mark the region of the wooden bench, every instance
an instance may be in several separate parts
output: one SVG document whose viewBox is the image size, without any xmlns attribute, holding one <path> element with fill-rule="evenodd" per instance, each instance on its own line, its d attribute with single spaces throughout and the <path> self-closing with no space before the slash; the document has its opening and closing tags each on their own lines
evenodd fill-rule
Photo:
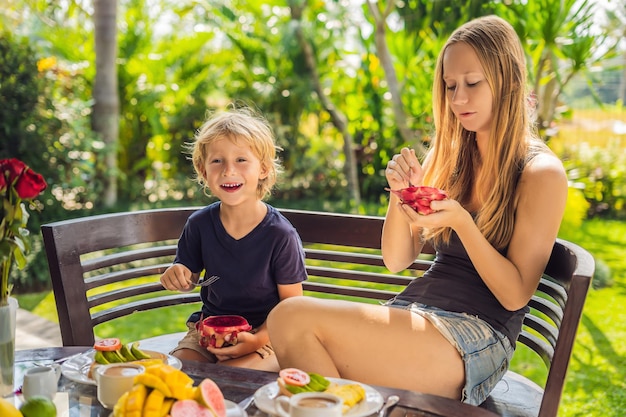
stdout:
<svg viewBox="0 0 626 417">
<path fill-rule="evenodd" d="M 199 293 L 174 293 L 164 290 L 157 278 L 172 261 L 176 248 L 176 243 L 187 218 L 197 207 L 161 209 L 100 215 L 46 224 L 42 228 L 64 346 L 92 345 L 95 339 L 94 326 L 140 311 L 199 302 Z M 591 255 L 579 246 L 563 240 L 557 240 L 537 292 L 530 303 L 531 313 L 526 316 L 523 331 L 517 342 L 535 351 L 548 368 L 547 382 L 543 388 L 510 370 L 482 407 L 504 416 L 556 417 L 579 321 L 594 269 L 594 261 Z M 305 284 L 306 294 L 328 297 L 340 297 L 365 302 L 379 302 L 389 298 L 429 267 L 432 256 L 420 256 L 406 272 L 391 275 L 384 267 L 380 253 L 380 241 L 383 219 L 378 217 L 281 209 L 283 213 L 297 229 L 305 247 L 309 279 Z M 177 317 L 182 326 L 185 317 Z M 425 248 L 426 252 L 432 254 L 432 248 Z"/>
</svg>

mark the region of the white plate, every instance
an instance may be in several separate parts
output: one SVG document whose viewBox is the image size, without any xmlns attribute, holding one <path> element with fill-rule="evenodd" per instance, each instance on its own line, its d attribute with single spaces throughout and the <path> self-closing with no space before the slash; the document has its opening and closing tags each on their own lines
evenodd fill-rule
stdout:
<svg viewBox="0 0 626 417">
<path fill-rule="evenodd" d="M 90 368 L 93 362 L 95 350 L 91 349 L 86 352 L 78 356 L 73 357 L 62 364 L 61 369 L 63 376 L 75 382 L 91 385 L 96 385 L 96 382 L 88 376 Z M 182 362 L 177 358 L 167 354 L 167 364 L 172 366 L 177 369 L 182 369 Z M 143 351 L 149 354 L 151 351 Z"/>
<path fill-rule="evenodd" d="M 382 395 L 376 390 L 370 386 L 365 384 L 359 383 L 365 389 L 365 398 L 360 402 L 351 408 L 344 416 L 347 417 L 364 417 L 369 416 L 380 409 L 384 401 Z M 275 415 L 275 409 L 274 400 L 279 394 L 279 390 L 277 382 L 272 382 L 258 389 L 255 393 L 255 404 L 258 409 L 268 414 Z M 349 380 L 329 377 L 328 380 L 334 383 L 343 385 L 357 382 Z"/>
</svg>

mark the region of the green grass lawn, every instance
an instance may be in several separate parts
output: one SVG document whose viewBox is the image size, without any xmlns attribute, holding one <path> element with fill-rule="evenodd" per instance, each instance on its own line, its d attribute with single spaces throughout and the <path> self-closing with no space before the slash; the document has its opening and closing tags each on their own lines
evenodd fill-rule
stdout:
<svg viewBox="0 0 626 417">
<path fill-rule="evenodd" d="M 613 284 L 609 287 L 591 290 L 587 299 L 568 373 L 559 416 L 574 417 L 592 416 L 613 417 L 623 417 L 626 409 L 626 308 L 626 229 L 626 222 L 593 220 L 584 223 L 582 227 L 571 235 L 562 237 L 577 243 L 591 252 L 595 258 L 604 262 L 611 268 Z"/>
<path fill-rule="evenodd" d="M 597 260 L 604 262 L 612 270 L 612 285 L 601 289 L 591 289 L 587 299 L 572 358 L 560 409 L 559 417 L 622 417 L 626 408 L 626 307 L 626 263 L 626 222 L 595 220 L 585 222 L 580 228 L 561 237 L 579 244 L 591 252 Z M 164 333 L 184 331 L 184 320 L 195 307 L 187 305 L 140 313 L 99 326 L 96 333 L 100 337 L 118 336 L 124 341 L 132 341 Z M 543 385 L 546 373 L 542 363 L 530 351 L 519 348 L 511 368 Z M 53 294 L 20 296 L 20 305 L 52 321 L 57 321 Z"/>
</svg>

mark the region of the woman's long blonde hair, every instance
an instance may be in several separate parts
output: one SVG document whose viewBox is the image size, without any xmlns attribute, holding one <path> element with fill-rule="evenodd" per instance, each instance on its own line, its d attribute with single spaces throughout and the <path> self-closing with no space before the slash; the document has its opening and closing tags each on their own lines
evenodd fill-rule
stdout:
<svg viewBox="0 0 626 417">
<path fill-rule="evenodd" d="M 479 190 L 480 209 L 475 213 L 475 222 L 486 238 L 494 247 L 501 249 L 507 246 L 513 233 L 518 183 L 526 163 L 536 154 L 548 150 L 547 146 L 538 138 L 532 126 L 528 101 L 526 80 L 527 74 L 524 52 L 516 32 L 508 22 L 496 16 L 486 16 L 471 21 L 458 28 L 450 37 L 438 57 L 433 88 L 433 106 L 435 133 L 427 159 L 424 184 L 435 186 L 447 191 L 450 197 L 465 205 L 470 201 L 474 180 L 484 188 Z M 493 97 L 493 113 L 487 152 L 481 160 L 475 140 L 475 133 L 465 129 L 453 113 L 447 101 L 446 88 L 443 78 L 443 56 L 448 46 L 462 42 L 473 48 L 482 66 Z M 423 238 L 432 239 L 436 243 L 449 241 L 451 228 L 424 230 Z M 473 178 L 476 166 L 482 167 L 478 178 Z"/>
</svg>

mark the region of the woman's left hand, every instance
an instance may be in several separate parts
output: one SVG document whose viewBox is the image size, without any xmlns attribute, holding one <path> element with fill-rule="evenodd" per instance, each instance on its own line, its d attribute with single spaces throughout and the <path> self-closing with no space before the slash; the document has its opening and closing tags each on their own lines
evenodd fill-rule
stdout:
<svg viewBox="0 0 626 417">
<path fill-rule="evenodd" d="M 407 204 L 402 204 L 401 209 L 409 222 L 419 227 L 428 228 L 450 227 L 455 230 L 462 225 L 465 221 L 469 221 L 473 222 L 472 218 L 468 211 L 464 208 L 455 200 L 449 199 L 431 201 L 430 208 L 435 212 L 428 214 L 420 214 Z"/>
</svg>

